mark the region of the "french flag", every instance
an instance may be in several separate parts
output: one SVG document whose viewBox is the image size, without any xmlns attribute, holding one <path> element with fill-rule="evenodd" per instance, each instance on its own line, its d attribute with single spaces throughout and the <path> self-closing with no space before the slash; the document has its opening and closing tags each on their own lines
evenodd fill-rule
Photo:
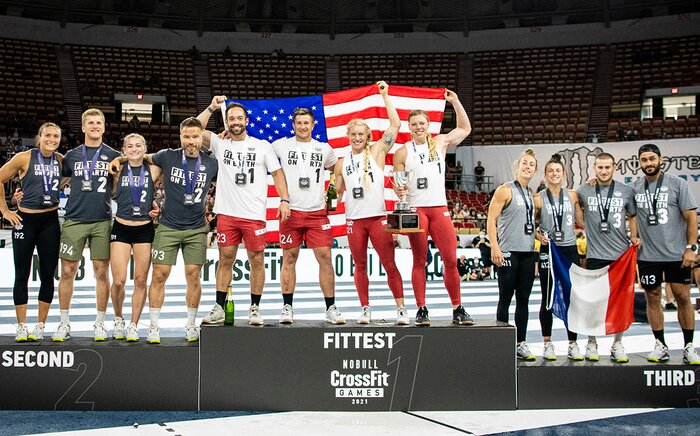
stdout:
<svg viewBox="0 0 700 436">
<path fill-rule="evenodd" d="M 553 288 L 551 305 L 552 313 L 562 320 L 570 331 L 589 336 L 607 335 L 626 331 L 634 320 L 633 312 L 634 304 L 634 287 L 636 279 L 636 268 L 637 246 L 632 246 L 619 258 L 607 267 L 595 270 L 586 270 L 574 264 L 550 241 L 550 257 Z"/>
</svg>

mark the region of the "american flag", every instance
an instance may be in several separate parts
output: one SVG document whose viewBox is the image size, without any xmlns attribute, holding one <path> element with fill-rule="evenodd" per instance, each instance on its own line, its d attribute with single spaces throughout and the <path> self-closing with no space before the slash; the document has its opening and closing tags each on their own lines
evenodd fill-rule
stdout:
<svg viewBox="0 0 700 436">
<path fill-rule="evenodd" d="M 375 84 L 362 87 L 322 95 L 262 100 L 242 100 L 230 99 L 225 103 L 237 102 L 246 107 L 249 120 L 247 131 L 250 136 L 266 140 L 271 143 L 280 138 L 294 136 L 293 123 L 293 113 L 296 108 L 308 108 L 314 113 L 315 125 L 312 135 L 316 140 L 329 143 L 339 158 L 345 156 L 349 149 L 349 141 L 346 134 L 346 127 L 350 120 L 357 118 L 363 118 L 372 130 L 372 141 L 380 140 L 389 123 L 383 100 Z M 402 122 L 396 143 L 386 158 L 385 175 L 385 194 L 387 210 L 393 210 L 393 206 L 397 199 L 392 189 L 388 176 L 392 168 L 393 151 L 410 140 L 407 119 L 410 112 L 415 109 L 423 109 L 429 114 L 430 122 L 429 132 L 434 135 L 440 132 L 445 107 L 444 88 L 421 88 L 389 85 L 389 94 Z M 275 217 L 279 203 L 279 198 L 270 175 L 268 177 L 267 228 L 267 242 L 275 242 L 279 241 L 278 222 Z M 329 215 L 334 237 L 345 235 L 345 212 L 344 203 L 340 200 L 337 210 Z"/>
</svg>

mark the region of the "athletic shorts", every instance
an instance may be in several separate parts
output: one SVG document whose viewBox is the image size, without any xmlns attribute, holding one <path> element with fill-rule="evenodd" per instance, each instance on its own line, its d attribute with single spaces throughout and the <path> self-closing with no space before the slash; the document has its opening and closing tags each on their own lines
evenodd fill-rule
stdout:
<svg viewBox="0 0 700 436">
<path fill-rule="evenodd" d="M 640 281 L 643 289 L 648 290 L 652 290 L 660 287 L 663 281 L 670 283 L 691 284 L 691 268 L 686 267 L 682 267 L 682 261 L 668 262 L 660 262 L 638 261 L 638 265 Z"/>
<path fill-rule="evenodd" d="M 258 252 L 264 250 L 266 245 L 266 222 L 264 221 L 240 218 L 219 214 L 217 225 L 217 245 L 222 247 L 231 246 L 236 246 L 243 242 L 247 250 Z"/>
<path fill-rule="evenodd" d="M 144 224 L 136 226 L 128 226 L 123 224 L 116 220 L 114 220 L 110 236 L 111 242 L 116 242 L 125 243 L 131 245 L 144 243 L 151 244 L 154 238 L 155 230 L 153 223 L 150 221 Z"/>
<path fill-rule="evenodd" d="M 608 266 L 614 262 L 613 260 L 609 260 L 593 258 L 588 258 L 586 262 L 586 269 L 589 270 L 599 269 Z"/>
<path fill-rule="evenodd" d="M 207 237 L 210 227 L 206 225 L 196 229 L 180 230 L 174 229 L 160 224 L 155 232 L 152 248 L 152 264 L 176 265 L 178 250 L 182 249 L 184 261 L 186 265 L 203 265 L 206 261 Z"/>
<path fill-rule="evenodd" d="M 63 222 L 60 244 L 59 258 L 63 259 L 76 261 L 81 259 L 83 250 L 89 240 L 90 256 L 92 260 L 108 260 L 110 257 L 110 236 L 111 222 L 107 220 L 87 223 L 78 222 L 70 220 Z"/>
<path fill-rule="evenodd" d="M 289 219 L 284 222 L 280 222 L 279 228 L 280 236 L 280 246 L 284 249 L 299 247 L 305 240 L 307 248 L 331 247 L 333 244 L 333 238 L 330 223 L 325 209 L 312 212 L 305 212 L 292 210 Z"/>
</svg>

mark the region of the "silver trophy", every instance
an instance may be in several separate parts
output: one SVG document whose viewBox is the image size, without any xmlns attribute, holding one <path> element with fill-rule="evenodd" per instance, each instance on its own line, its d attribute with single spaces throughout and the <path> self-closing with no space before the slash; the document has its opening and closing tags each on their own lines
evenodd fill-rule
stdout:
<svg viewBox="0 0 700 436">
<path fill-rule="evenodd" d="M 411 212 L 410 204 L 406 201 L 404 196 L 395 204 L 394 211 L 387 215 L 388 229 L 386 230 L 393 233 L 412 232 L 421 232 L 419 221 L 419 217 L 417 213 Z M 408 185 L 415 177 L 415 172 L 411 170 L 409 171 L 394 171 L 390 173 L 390 180 L 395 187 L 400 187 Z"/>
</svg>

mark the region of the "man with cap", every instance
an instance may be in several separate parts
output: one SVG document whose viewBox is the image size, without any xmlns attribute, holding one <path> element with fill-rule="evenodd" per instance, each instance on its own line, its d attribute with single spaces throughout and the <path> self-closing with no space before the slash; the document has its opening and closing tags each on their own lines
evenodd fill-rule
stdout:
<svg viewBox="0 0 700 436">
<path fill-rule="evenodd" d="M 700 365 L 700 358 L 694 349 L 693 340 L 695 322 L 693 309 L 690 298 L 691 268 L 697 252 L 697 228 L 696 203 L 685 180 L 661 171 L 664 160 L 658 146 L 654 144 L 644 144 L 639 149 L 638 154 L 640 166 L 645 176 L 633 183 L 638 213 L 638 229 L 641 242 L 638 257 L 638 266 L 640 281 L 645 291 L 647 303 L 647 314 L 655 339 L 655 349 L 646 357 L 649 362 L 664 362 L 670 358 L 664 336 L 664 316 L 661 304 L 661 286 L 664 279 L 669 283 L 678 306 L 677 317 L 683 333 L 684 347 L 683 360 L 685 364 Z M 638 235 L 632 234 L 632 239 Z"/>
</svg>

